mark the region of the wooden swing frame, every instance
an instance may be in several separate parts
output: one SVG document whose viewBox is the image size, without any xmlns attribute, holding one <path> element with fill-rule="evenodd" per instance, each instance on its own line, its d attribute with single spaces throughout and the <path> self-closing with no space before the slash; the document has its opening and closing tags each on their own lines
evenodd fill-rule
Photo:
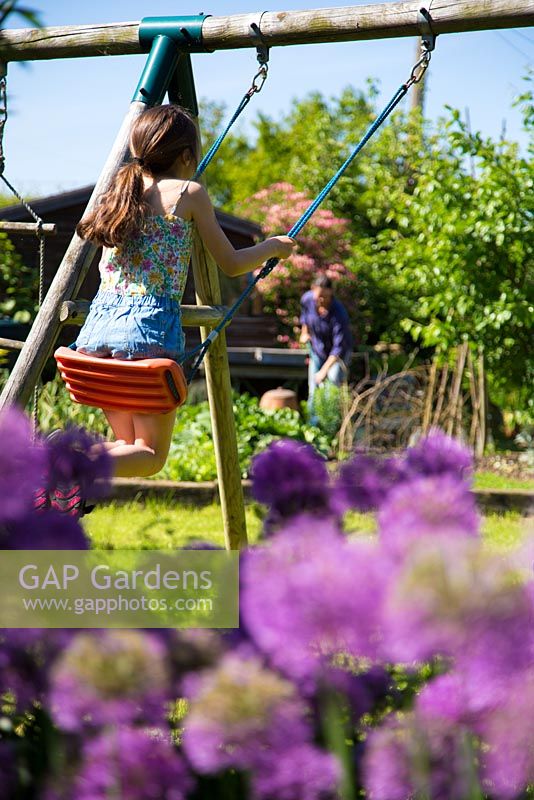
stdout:
<svg viewBox="0 0 534 800">
<path fill-rule="evenodd" d="M 195 39 L 199 48 L 188 47 L 188 41 L 175 44 L 178 59 L 169 72 L 174 98 L 198 115 L 190 60 L 187 51 L 254 48 L 256 43 L 249 33 L 252 22 L 260 29 L 263 43 L 268 47 L 303 44 L 365 40 L 396 37 L 419 36 L 425 32 L 421 25 L 420 2 L 402 2 L 363 6 L 354 6 L 227 16 L 207 16 L 196 22 Z M 14 404 L 26 405 L 53 349 L 68 306 L 76 305 L 78 292 L 96 252 L 95 246 L 74 236 L 68 248 L 0 397 L 0 408 Z M 243 497 L 232 403 L 231 386 L 225 337 L 223 333 L 214 341 L 205 361 L 205 373 L 209 399 L 226 545 L 233 550 L 244 546 L 247 540 Z M 0 58 L 3 62 L 140 53 L 147 51 L 139 36 L 142 23 L 127 23 L 0 31 Z M 442 0 L 430 8 L 434 34 L 533 26 L 534 22 L 533 0 L 494 0 L 490 6 L 482 0 Z M 190 313 L 190 323 L 201 327 L 201 337 L 205 339 L 214 320 L 223 316 L 217 266 L 195 236 L 192 263 L 199 314 Z M 109 186 L 117 170 L 127 158 L 129 133 L 133 122 L 146 109 L 146 98 L 137 96 L 132 102 L 86 209 L 93 207 L 96 200 Z M 183 37 L 184 23 L 176 23 Z"/>
</svg>

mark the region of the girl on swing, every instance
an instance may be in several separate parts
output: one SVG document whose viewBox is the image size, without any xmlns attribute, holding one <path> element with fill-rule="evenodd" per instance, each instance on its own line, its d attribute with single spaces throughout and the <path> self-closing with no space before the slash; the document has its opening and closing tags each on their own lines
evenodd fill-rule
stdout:
<svg viewBox="0 0 534 800">
<path fill-rule="evenodd" d="M 185 287 L 195 225 L 204 244 L 225 274 L 234 277 L 251 271 L 272 257 L 287 258 L 297 243 L 288 236 L 275 236 L 248 248 L 235 250 L 217 222 L 213 206 L 205 189 L 192 180 L 199 157 L 199 144 L 195 124 L 186 111 L 173 103 L 149 109 L 136 119 L 130 135 L 131 160 L 119 169 L 113 184 L 96 206 L 77 226 L 77 235 L 104 247 L 100 266 L 101 283 L 76 342 L 76 349 L 88 355 L 124 359 L 165 357 L 176 358 L 183 353 L 185 343 L 180 318 L 180 304 Z M 115 436 L 115 441 L 104 443 L 112 458 L 114 476 L 124 477 L 148 476 L 158 472 L 164 465 L 168 454 L 176 411 L 163 414 L 140 414 L 123 411 L 104 411 Z"/>
</svg>

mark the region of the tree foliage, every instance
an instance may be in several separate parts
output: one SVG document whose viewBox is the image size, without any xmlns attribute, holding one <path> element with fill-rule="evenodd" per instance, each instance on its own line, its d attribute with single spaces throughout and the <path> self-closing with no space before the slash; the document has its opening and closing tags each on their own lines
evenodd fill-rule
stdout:
<svg viewBox="0 0 534 800">
<path fill-rule="evenodd" d="M 339 182 L 323 206 L 336 219 L 348 221 L 341 230 L 332 230 L 332 242 L 321 242 L 317 223 L 304 231 L 300 250 L 290 266 L 281 267 L 264 291 L 269 308 L 274 306 L 278 290 L 278 313 L 288 311 L 287 320 L 293 319 L 296 301 L 310 272 L 309 254 L 318 268 L 329 267 L 327 253 L 335 245 L 349 289 L 349 309 L 358 327 L 360 341 L 372 343 L 381 338 L 446 351 L 467 339 L 473 348 L 484 351 L 492 400 L 504 407 L 513 407 L 525 420 L 533 374 L 529 351 L 532 321 L 534 173 L 531 154 L 522 154 L 514 142 L 497 141 L 468 130 L 458 111 L 449 108 L 434 129 L 417 114 L 396 113 L 356 161 L 349 174 Z M 263 221 L 267 233 L 280 232 L 271 225 L 274 217 L 281 224 L 294 220 L 296 195 L 313 197 L 332 175 L 375 114 L 376 90 L 371 83 L 365 93 L 348 87 L 338 98 L 327 99 L 318 92 L 296 102 L 292 110 L 277 121 L 260 114 L 254 123 L 255 135 L 231 134 L 221 151 L 221 161 L 208 176 L 210 189 L 227 209 Z M 525 130 L 532 134 L 534 117 L 532 93 L 529 89 L 521 98 Z M 285 200 L 279 196 L 281 181 L 291 185 Z M 299 260 L 309 268 L 297 277 Z M 275 183 L 271 200 L 263 188 Z"/>
</svg>

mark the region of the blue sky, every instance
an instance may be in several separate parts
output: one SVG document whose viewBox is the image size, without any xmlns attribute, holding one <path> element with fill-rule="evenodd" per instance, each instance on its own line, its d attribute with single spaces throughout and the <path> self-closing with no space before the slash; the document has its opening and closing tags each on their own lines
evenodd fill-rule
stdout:
<svg viewBox="0 0 534 800">
<path fill-rule="evenodd" d="M 26 66 L 10 64 L 8 77 L 10 113 L 5 135 L 6 175 L 22 192 L 36 196 L 79 187 L 95 181 L 113 142 L 142 69 L 144 55 L 31 62 Z M 441 35 L 432 61 L 426 99 L 426 114 L 436 120 L 448 104 L 463 111 L 469 107 L 472 128 L 498 138 L 505 119 L 507 136 L 525 145 L 518 110 L 512 107 L 513 98 L 524 90 L 526 69 L 534 60 L 534 29 L 524 29 Z M 275 117 L 288 110 L 292 101 L 315 89 L 334 96 L 349 84 L 362 88 L 367 77 L 378 78 L 384 101 L 407 76 L 414 57 L 415 39 L 385 39 L 376 41 L 272 48 L 270 77 L 263 91 L 248 109 L 251 118 L 259 108 Z M 186 7 L 169 0 L 106 0 L 78 3 L 71 0 L 29 0 L 26 4 L 40 11 L 46 26 L 140 20 L 143 16 L 195 14 L 199 5 Z M 226 102 L 231 111 L 248 86 L 256 66 L 254 50 L 245 50 L 193 55 L 193 61 L 198 97 Z M 217 0 L 210 6 L 205 4 L 201 10 L 218 15 L 252 12 L 261 8 L 252 0 Z M 280 0 L 268 10 L 313 8 L 327 6 L 326 0 Z M 14 20 L 11 27 L 21 27 Z"/>
</svg>

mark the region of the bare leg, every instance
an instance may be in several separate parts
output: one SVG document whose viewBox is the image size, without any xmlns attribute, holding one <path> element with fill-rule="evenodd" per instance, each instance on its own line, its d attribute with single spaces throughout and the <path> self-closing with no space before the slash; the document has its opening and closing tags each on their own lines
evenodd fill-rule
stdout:
<svg viewBox="0 0 534 800">
<path fill-rule="evenodd" d="M 105 443 L 114 446 L 118 444 L 133 444 L 135 440 L 135 435 L 133 419 L 133 414 L 129 412 L 124 411 L 104 410 L 104 413 L 112 429 L 115 436 L 115 442 Z"/>
<path fill-rule="evenodd" d="M 122 446 L 126 444 L 133 444 L 135 437 L 132 414 L 128 412 L 124 412 L 108 410 L 103 410 L 116 438 L 111 441 L 103 441 L 90 448 L 96 452 L 103 450 L 110 451 L 118 446 Z"/>
<path fill-rule="evenodd" d="M 117 444 L 108 451 L 113 461 L 114 473 L 115 477 L 144 477 L 152 475 L 161 470 L 165 463 L 169 450 L 176 413 L 174 410 L 166 414 L 151 415 L 139 414 L 128 415 L 132 418 L 133 428 L 133 441 L 127 439 L 125 444 Z M 114 422 L 108 417 L 115 433 L 119 433 L 119 427 L 115 430 Z"/>
</svg>

